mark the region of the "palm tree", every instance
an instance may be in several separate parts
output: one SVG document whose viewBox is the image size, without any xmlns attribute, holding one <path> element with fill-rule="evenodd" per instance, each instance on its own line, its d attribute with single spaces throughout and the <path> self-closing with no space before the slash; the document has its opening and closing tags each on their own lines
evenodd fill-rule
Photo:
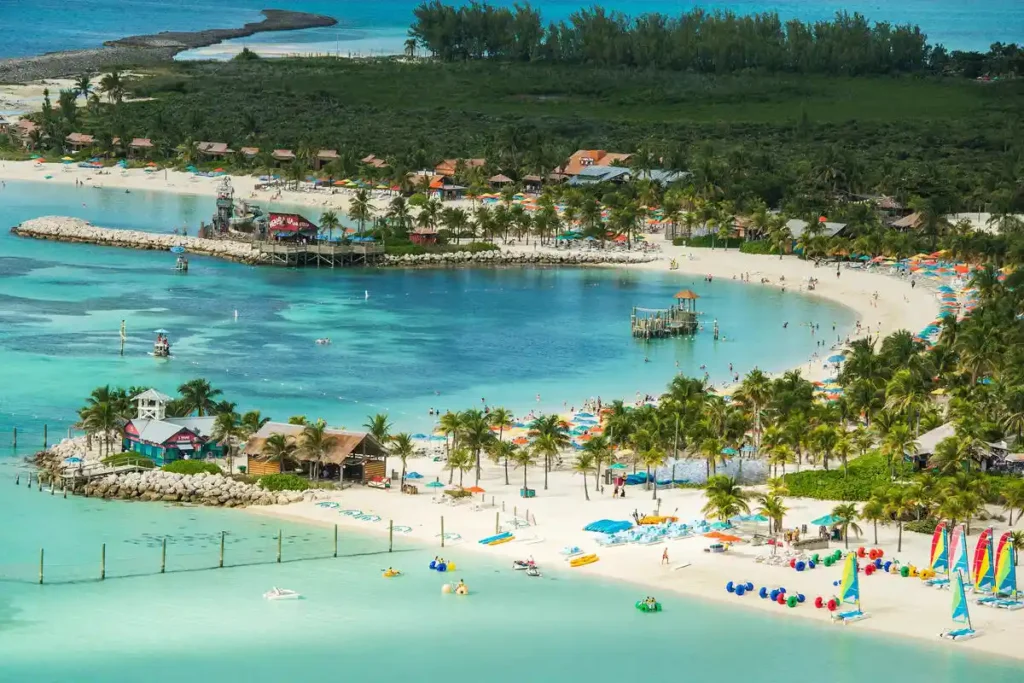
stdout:
<svg viewBox="0 0 1024 683">
<path fill-rule="evenodd" d="M 103 76 L 100 81 L 100 90 L 105 93 L 109 101 L 120 103 L 123 98 L 125 89 L 125 83 L 119 71 L 115 69 Z"/>
<path fill-rule="evenodd" d="M 888 522 L 889 517 L 886 511 L 885 498 L 874 493 L 863 505 L 860 512 L 860 518 L 873 524 L 874 541 L 874 545 L 878 545 L 877 530 L 880 521 L 883 525 Z"/>
<path fill-rule="evenodd" d="M 515 463 L 517 467 L 522 467 L 524 476 L 523 483 L 524 492 L 528 488 L 527 473 L 528 467 L 535 464 L 535 457 L 532 448 L 521 448 L 512 452 L 509 457 Z"/>
<path fill-rule="evenodd" d="M 1009 541 L 1014 551 L 1014 563 L 1016 566 L 1019 562 L 1018 552 L 1022 549 L 1024 549 L 1024 532 L 1020 531 L 1015 531 L 1011 533 Z"/>
<path fill-rule="evenodd" d="M 724 461 L 723 448 L 721 439 L 714 437 L 708 437 L 701 442 L 699 450 L 704 457 L 707 465 L 706 474 L 709 482 L 714 476 L 717 462 Z"/>
<path fill-rule="evenodd" d="M 178 391 L 189 414 L 195 411 L 200 418 L 212 411 L 215 406 L 214 398 L 222 394 L 221 390 L 212 388 L 208 381 L 198 377 L 179 386 Z"/>
<path fill-rule="evenodd" d="M 326 434 L 326 424 L 322 418 L 313 423 L 305 425 L 300 437 L 300 450 L 307 460 L 312 463 L 311 470 L 312 478 L 317 479 L 320 465 L 323 459 L 335 445 L 337 441 L 335 436 Z"/>
<path fill-rule="evenodd" d="M 641 459 L 647 471 L 647 480 L 648 484 L 653 478 L 654 483 L 652 495 L 652 499 L 657 499 L 657 469 L 665 462 L 666 456 L 664 449 L 656 447 L 652 447 L 645 450 L 641 455 Z"/>
<path fill-rule="evenodd" d="M 559 445 L 552 434 L 542 434 L 534 440 L 532 447 L 537 455 L 543 458 L 545 464 L 544 475 L 544 490 L 548 490 L 548 474 L 550 470 L 551 463 L 551 459 L 557 455 L 559 451 Z"/>
<path fill-rule="evenodd" d="M 602 463 L 612 460 L 612 455 L 611 446 L 607 438 L 603 435 L 593 435 L 589 440 L 584 443 L 583 450 L 593 456 L 594 461 L 595 481 L 595 486 L 600 490 L 600 470 Z"/>
<path fill-rule="evenodd" d="M 714 516 L 723 521 L 741 513 L 749 513 L 749 506 L 747 501 L 749 494 L 740 487 L 734 478 L 722 475 L 711 477 L 705 486 L 706 505 L 701 510 L 707 516 Z"/>
<path fill-rule="evenodd" d="M 490 425 L 486 416 L 480 410 L 468 410 L 463 412 L 461 419 L 460 443 L 470 450 L 474 456 L 475 466 L 475 483 L 479 484 L 481 473 L 481 452 L 494 437 L 490 430 Z"/>
<path fill-rule="evenodd" d="M 326 230 L 328 235 L 328 240 L 332 240 L 334 231 L 339 228 L 341 224 L 337 216 L 336 212 L 332 210 L 328 210 L 321 215 L 320 222 L 320 226 L 321 230 Z"/>
<path fill-rule="evenodd" d="M 909 427 L 904 424 L 896 424 L 890 428 L 889 432 L 885 435 L 882 441 L 882 452 L 886 455 L 890 470 L 890 476 L 895 480 L 895 469 L 897 460 L 901 462 L 907 455 L 917 452 L 919 446 L 911 434 Z"/>
<path fill-rule="evenodd" d="M 929 464 L 937 468 L 942 475 L 952 475 L 961 471 L 970 471 L 970 464 L 973 458 L 973 453 L 971 441 L 967 439 L 961 439 L 954 435 L 939 442 L 935 447 L 935 451 L 929 460 Z"/>
<path fill-rule="evenodd" d="M 211 438 L 225 449 L 229 463 L 229 474 L 234 474 L 234 457 L 235 449 L 239 441 L 247 436 L 246 429 L 242 426 L 239 415 L 234 412 L 221 412 L 216 417 L 211 432 Z"/>
<path fill-rule="evenodd" d="M 848 532 L 851 530 L 859 537 L 862 531 L 855 521 L 858 517 L 858 513 L 854 504 L 850 503 L 838 505 L 834 507 L 831 513 L 841 527 L 844 540 L 844 547 L 849 549 L 848 538 Z"/>
<path fill-rule="evenodd" d="M 1008 511 L 1008 523 L 1012 527 L 1015 521 L 1013 514 L 1016 508 L 1018 511 L 1017 522 L 1024 514 L 1024 480 L 1015 480 L 1004 483 L 1002 490 L 1002 496 L 1004 505 Z"/>
<path fill-rule="evenodd" d="M 594 455 L 585 451 L 581 451 L 577 456 L 573 465 L 573 470 L 582 475 L 584 486 L 585 500 L 589 502 L 589 494 L 587 484 L 587 476 L 588 472 L 594 469 Z"/>
<path fill-rule="evenodd" d="M 545 465 L 545 481 L 544 490 L 548 489 L 548 475 L 551 465 L 551 458 L 555 457 L 561 449 L 568 447 L 570 440 L 564 423 L 558 415 L 539 415 L 530 425 L 530 433 L 538 438 L 534 444 L 535 449 L 541 440 L 539 453 L 546 453 L 544 461 Z"/>
<path fill-rule="evenodd" d="M 73 90 L 77 96 L 83 96 L 88 101 L 90 95 L 93 93 L 94 89 L 88 74 L 83 73 L 76 78 Z"/>
<path fill-rule="evenodd" d="M 845 436 L 841 436 L 837 441 L 833 448 L 833 454 L 840 458 L 844 471 L 844 478 L 848 476 L 848 459 L 853 450 L 853 445 L 850 439 Z"/>
<path fill-rule="evenodd" d="M 458 440 L 458 435 L 462 428 L 462 417 L 460 413 L 454 413 L 449 411 L 442 415 L 439 421 L 439 430 L 445 435 L 446 443 L 446 455 L 450 453 L 451 449 L 456 447 Z M 449 438 L 451 438 L 451 444 L 449 444 Z"/>
<path fill-rule="evenodd" d="M 265 425 L 272 420 L 268 417 L 263 417 L 258 409 L 244 413 L 241 417 L 240 423 L 250 434 L 254 434 L 260 430 Z"/>
<path fill-rule="evenodd" d="M 358 190 L 353 198 L 348 211 L 349 216 L 357 222 L 360 234 L 364 229 L 365 223 L 371 221 L 375 210 L 368 193 L 365 189 Z"/>
<path fill-rule="evenodd" d="M 784 443 L 780 443 L 779 445 L 775 446 L 769 451 L 768 464 L 774 467 L 777 476 L 778 467 L 781 465 L 784 478 L 786 471 L 786 465 L 795 462 L 794 452 L 790 446 Z"/>
<path fill-rule="evenodd" d="M 417 43 L 414 38 L 409 38 L 404 41 L 404 53 L 407 58 L 414 58 L 416 53 Z"/>
<path fill-rule="evenodd" d="M 397 457 L 401 460 L 402 468 L 400 478 L 400 487 L 404 487 L 404 482 L 407 469 L 407 459 L 413 455 L 414 451 L 414 446 L 410 434 L 402 432 L 391 437 L 391 445 L 390 450 L 392 455 Z"/>
<path fill-rule="evenodd" d="M 113 403 L 109 401 L 101 401 L 94 404 L 80 412 L 83 426 L 88 432 L 100 435 L 100 446 L 101 454 L 105 451 L 106 455 L 110 455 L 111 432 L 117 428 L 119 423 L 118 417 Z"/>
<path fill-rule="evenodd" d="M 463 476 L 465 472 L 473 469 L 473 458 L 472 454 L 467 448 L 459 447 L 452 451 L 448 459 L 446 466 L 453 474 L 455 470 L 458 470 L 460 475 L 459 480 L 459 487 L 463 488 Z"/>
<path fill-rule="evenodd" d="M 494 439 L 487 444 L 486 450 L 488 455 L 495 464 L 503 463 L 505 474 L 505 484 L 510 485 L 509 476 L 508 463 L 516 449 L 515 444 Z"/>
<path fill-rule="evenodd" d="M 279 433 L 273 433 L 266 439 L 262 454 L 268 462 L 279 462 L 281 471 L 284 472 L 286 464 L 294 460 L 294 455 L 297 449 L 293 438 L 287 435 Z"/>
<path fill-rule="evenodd" d="M 776 533 L 783 528 L 783 524 L 784 516 L 788 511 L 781 496 L 770 492 L 759 497 L 760 506 L 757 511 L 759 514 L 763 515 L 769 519 L 769 534 Z"/>
<path fill-rule="evenodd" d="M 904 521 L 904 517 L 912 513 L 915 507 L 914 502 L 907 494 L 905 490 L 898 486 L 889 491 L 885 499 L 884 511 L 891 518 L 895 520 L 898 526 L 898 545 L 897 552 L 902 552 L 902 534 Z"/>
</svg>

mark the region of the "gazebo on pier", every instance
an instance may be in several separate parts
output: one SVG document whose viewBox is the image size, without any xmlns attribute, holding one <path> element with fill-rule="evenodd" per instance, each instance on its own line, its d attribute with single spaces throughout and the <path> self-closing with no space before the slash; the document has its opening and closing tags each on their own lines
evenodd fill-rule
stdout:
<svg viewBox="0 0 1024 683">
<path fill-rule="evenodd" d="M 674 295 L 677 304 L 667 309 L 651 309 L 634 307 L 631 316 L 631 328 L 632 336 L 645 339 L 694 334 L 698 328 L 696 302 L 699 297 L 693 290 L 684 289 Z"/>
</svg>

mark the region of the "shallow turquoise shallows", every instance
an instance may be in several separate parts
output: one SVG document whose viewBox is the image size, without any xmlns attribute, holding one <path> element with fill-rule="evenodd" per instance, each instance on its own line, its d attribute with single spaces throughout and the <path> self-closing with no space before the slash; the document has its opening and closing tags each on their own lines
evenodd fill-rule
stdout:
<svg viewBox="0 0 1024 683">
<path fill-rule="evenodd" d="M 807 361 L 821 338 L 833 343 L 855 323 L 853 311 L 824 300 L 733 281 L 705 283 L 702 278 L 667 272 L 639 273 L 608 269 L 411 270 L 290 270 L 253 267 L 193 256 L 189 274 L 175 273 L 173 254 L 20 239 L 5 231 L 0 234 L 0 435 L 3 444 L 11 427 L 19 427 L 22 444 L 40 442 L 43 423 L 54 437 L 73 420 L 87 393 L 100 384 L 150 386 L 171 394 L 185 380 L 204 376 L 241 410 L 256 409 L 281 421 L 300 413 L 354 429 L 371 413 L 386 410 L 401 428 L 427 432 L 434 423 L 428 410 L 459 410 L 482 405 L 505 405 L 521 414 L 534 409 L 554 411 L 578 406 L 588 397 L 635 399 L 636 393 L 660 393 L 676 371 L 699 376 L 705 364 L 713 382 L 723 382 L 754 367 L 777 371 Z M 194 225 L 213 212 L 213 199 L 151 193 L 59 188 L 42 183 L 9 183 L 0 192 L 0 225 L 8 226 L 41 214 L 75 214 L 100 225 L 170 231 L 173 226 Z M 632 306 L 667 307 L 682 286 L 696 290 L 706 329 L 694 338 L 643 343 L 630 338 L 629 319 Z M 156 328 L 169 330 L 174 357 L 170 362 L 149 357 Z M 124 356 L 119 355 L 118 329 L 124 318 L 129 336 Z M 724 340 L 714 341 L 710 327 L 717 318 Z M 821 325 L 815 337 L 803 323 Z M 333 341 L 329 347 L 314 343 L 325 336 Z"/>
<path fill-rule="evenodd" d="M 800 620 L 783 608 L 770 615 L 659 593 L 665 611 L 655 615 L 641 614 L 632 605 L 647 593 L 638 588 L 584 579 L 579 573 L 547 570 L 541 579 L 528 578 L 502 562 L 455 549 L 416 549 L 397 538 L 395 554 L 386 555 L 386 536 L 341 536 L 338 559 L 333 559 L 333 529 L 284 525 L 239 511 L 166 507 L 157 503 L 121 503 L 55 496 L 13 485 L 11 459 L 0 470 L 0 682 L 25 683 L 181 683 L 316 681 L 419 681 L 447 683 L 546 681 L 620 682 L 633 679 L 777 683 L 818 680 L 853 683 L 882 678 L 903 683 L 1019 682 L 1019 664 L 967 656 L 954 647 L 872 636 L 847 628 Z M 268 603 L 260 596 L 274 586 L 300 591 L 306 600 Z M 426 567 L 437 552 L 458 565 L 456 573 L 442 576 Z M 441 584 L 463 578 L 472 591 L 467 597 L 440 594 Z M 218 565 L 221 531 L 226 531 L 225 569 L 180 571 Z M 39 547 L 45 546 L 45 580 L 56 582 L 37 585 Z M 163 537 L 168 537 L 167 574 L 158 575 Z M 106 543 L 107 580 L 98 582 L 102 543 Z M 278 529 L 282 534 L 282 564 L 275 564 Z M 389 566 L 406 574 L 389 580 L 380 575 Z M 299 555 L 326 559 L 290 562 Z M 238 567 L 239 562 L 269 563 Z"/>
<path fill-rule="evenodd" d="M 262 0 L 233 0 L 229 6 L 209 0 L 78 0 L 72 4 L 59 0 L 35 0 L 31 2 L 0 0 L 0 58 L 22 56 L 57 50 L 95 47 L 106 40 L 164 30 L 194 30 L 228 26 L 259 20 L 259 10 L 269 4 Z M 933 42 L 943 43 L 950 49 L 987 50 L 992 42 L 1019 42 L 1024 31 L 1024 4 L 1016 0 L 904 0 L 886 3 L 867 0 L 724 0 L 699 2 L 675 0 L 609 0 L 597 3 L 609 9 L 632 14 L 647 12 L 676 13 L 698 7 L 713 10 L 727 10 L 743 15 L 777 11 L 783 20 L 817 21 L 831 19 L 837 11 L 860 12 L 873 21 L 918 24 Z M 377 51 L 400 52 L 418 0 L 378 0 L 360 3 L 331 0 L 275 0 L 273 7 L 326 14 L 339 18 L 338 26 L 293 32 L 261 34 L 238 42 L 246 44 L 285 45 L 288 52 L 346 54 L 353 52 L 365 54 Z M 539 0 L 533 3 L 546 20 L 561 20 L 590 3 L 579 0 Z M 514 0 L 491 0 L 493 5 L 512 5 Z"/>
</svg>

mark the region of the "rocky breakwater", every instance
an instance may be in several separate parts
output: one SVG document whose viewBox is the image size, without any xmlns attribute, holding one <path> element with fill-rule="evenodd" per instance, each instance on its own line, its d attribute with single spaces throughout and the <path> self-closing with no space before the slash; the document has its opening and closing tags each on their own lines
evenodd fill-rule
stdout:
<svg viewBox="0 0 1024 683">
<path fill-rule="evenodd" d="M 24 237 L 65 242 L 75 242 L 135 249 L 165 251 L 180 245 L 189 253 L 207 255 L 250 264 L 260 263 L 260 251 L 247 242 L 209 239 L 195 237 L 96 227 L 86 221 L 75 218 L 55 216 L 47 216 L 25 221 L 11 229 L 11 233 Z"/>
<path fill-rule="evenodd" d="M 112 474 L 84 485 L 81 492 L 86 496 L 116 499 L 191 503 L 225 507 L 241 507 L 257 505 L 287 504 L 315 499 L 316 495 L 313 491 L 294 491 L 270 492 L 257 485 L 244 483 L 219 474 L 182 475 L 158 470 Z"/>
<path fill-rule="evenodd" d="M 491 266 L 540 265 L 560 265 L 564 266 L 642 263 L 658 260 L 659 256 L 647 253 L 627 252 L 532 251 L 491 250 L 471 253 L 463 252 L 393 255 L 385 255 L 383 265 L 395 267 Z"/>
</svg>

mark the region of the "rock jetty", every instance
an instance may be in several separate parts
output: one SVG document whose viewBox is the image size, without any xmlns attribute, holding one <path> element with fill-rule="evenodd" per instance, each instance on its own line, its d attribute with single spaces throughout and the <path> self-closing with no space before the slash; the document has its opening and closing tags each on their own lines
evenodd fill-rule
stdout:
<svg viewBox="0 0 1024 683">
<path fill-rule="evenodd" d="M 270 265 L 267 258 L 252 243 L 222 239 L 207 239 L 195 237 L 96 227 L 81 219 L 54 216 L 28 220 L 10 230 L 18 236 L 66 242 L 74 242 L 146 250 L 165 250 L 182 245 L 190 254 L 201 254 L 254 265 Z M 515 266 L 575 266 L 641 263 L 659 260 L 657 255 L 639 252 L 549 250 L 533 251 L 496 249 L 491 251 L 434 253 L 410 255 L 385 255 L 380 265 L 387 267 L 492 267 Z"/>
<path fill-rule="evenodd" d="M 179 52 L 215 44 L 227 40 L 250 36 L 260 32 L 293 30 L 334 25 L 338 20 L 327 16 L 292 11 L 271 9 L 261 11 L 265 18 L 261 21 L 248 23 L 239 28 L 206 30 L 191 32 L 176 32 L 170 31 L 149 35 L 133 36 L 105 42 L 103 47 L 55 52 L 32 57 L 0 60 L 0 82 L 17 83 L 96 72 L 115 64 L 121 67 L 147 66 L 170 60 Z"/>
</svg>

